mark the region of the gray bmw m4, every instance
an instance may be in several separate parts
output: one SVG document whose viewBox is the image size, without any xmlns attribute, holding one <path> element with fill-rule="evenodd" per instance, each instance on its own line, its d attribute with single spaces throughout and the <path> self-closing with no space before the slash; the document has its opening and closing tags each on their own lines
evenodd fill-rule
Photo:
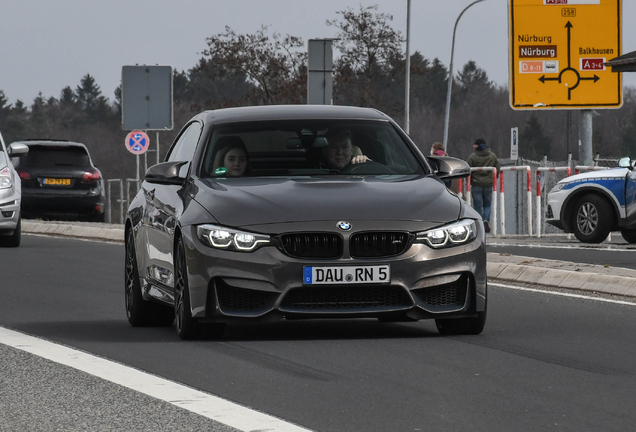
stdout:
<svg viewBox="0 0 636 432">
<path fill-rule="evenodd" d="M 232 108 L 206 111 L 194 116 L 182 129 L 162 162 L 148 169 L 140 189 L 127 210 L 125 226 L 125 301 L 128 320 L 133 326 L 174 325 L 180 338 L 222 337 L 224 327 L 235 322 L 269 322 L 280 319 L 323 318 L 375 318 L 384 322 L 434 319 L 440 334 L 480 334 L 485 326 L 487 306 L 485 233 L 480 216 L 441 181 L 470 175 L 466 162 L 448 157 L 426 157 L 390 117 L 372 108 L 298 105 Z"/>
</svg>

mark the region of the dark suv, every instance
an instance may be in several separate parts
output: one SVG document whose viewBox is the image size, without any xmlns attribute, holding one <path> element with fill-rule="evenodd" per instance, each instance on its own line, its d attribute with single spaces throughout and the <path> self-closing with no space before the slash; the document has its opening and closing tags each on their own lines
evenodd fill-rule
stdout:
<svg viewBox="0 0 636 432">
<path fill-rule="evenodd" d="M 50 217 L 77 218 L 100 222 L 104 221 L 105 187 L 101 173 L 93 164 L 86 146 L 80 143 L 57 140 L 27 140 L 19 142 L 28 146 L 29 150 L 27 155 L 13 161 L 22 182 L 22 212 L 25 217 Z"/>
</svg>

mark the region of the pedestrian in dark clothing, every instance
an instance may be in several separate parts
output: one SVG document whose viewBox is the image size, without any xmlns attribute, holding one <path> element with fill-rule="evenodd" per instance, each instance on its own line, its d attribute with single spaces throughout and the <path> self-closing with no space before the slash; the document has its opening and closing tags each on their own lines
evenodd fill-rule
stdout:
<svg viewBox="0 0 636 432">
<path fill-rule="evenodd" d="M 486 232 L 490 232 L 490 222 L 493 184 L 493 177 L 491 169 L 483 171 L 473 171 L 471 174 L 471 191 L 474 209 L 482 216 Z M 497 157 L 489 148 L 483 138 L 478 138 L 473 144 L 474 152 L 469 155 L 467 162 L 470 167 L 494 167 L 499 171 L 500 165 Z"/>
</svg>

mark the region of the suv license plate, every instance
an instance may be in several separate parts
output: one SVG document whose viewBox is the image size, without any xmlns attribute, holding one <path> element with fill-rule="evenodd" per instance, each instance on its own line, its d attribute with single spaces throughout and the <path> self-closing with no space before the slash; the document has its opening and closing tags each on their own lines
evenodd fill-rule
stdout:
<svg viewBox="0 0 636 432">
<path fill-rule="evenodd" d="M 71 184 L 71 180 L 67 178 L 45 178 L 44 180 L 44 184 L 49 185 L 65 185 L 67 186 Z"/>
<path fill-rule="evenodd" d="M 357 266 L 335 267 L 318 267 L 304 266 L 303 284 L 307 285 L 330 284 L 386 284 L 390 283 L 390 265 L 381 265 L 377 266 Z"/>
</svg>

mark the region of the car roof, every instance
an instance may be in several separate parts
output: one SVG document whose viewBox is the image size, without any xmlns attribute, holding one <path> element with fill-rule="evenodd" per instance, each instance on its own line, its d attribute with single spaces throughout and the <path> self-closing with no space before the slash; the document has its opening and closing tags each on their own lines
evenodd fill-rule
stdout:
<svg viewBox="0 0 636 432">
<path fill-rule="evenodd" d="M 69 141 L 63 140 L 41 139 L 30 139 L 26 140 L 14 141 L 29 146 L 36 145 L 40 146 L 61 147 L 78 147 L 87 148 L 84 144 L 76 142 Z"/>
<path fill-rule="evenodd" d="M 268 105 L 266 106 L 254 106 L 218 109 L 205 111 L 199 114 L 207 122 L 219 123 L 251 121 L 284 120 L 321 119 L 366 120 L 374 120 L 389 121 L 390 117 L 376 109 L 347 106 L 319 105 Z"/>
</svg>

